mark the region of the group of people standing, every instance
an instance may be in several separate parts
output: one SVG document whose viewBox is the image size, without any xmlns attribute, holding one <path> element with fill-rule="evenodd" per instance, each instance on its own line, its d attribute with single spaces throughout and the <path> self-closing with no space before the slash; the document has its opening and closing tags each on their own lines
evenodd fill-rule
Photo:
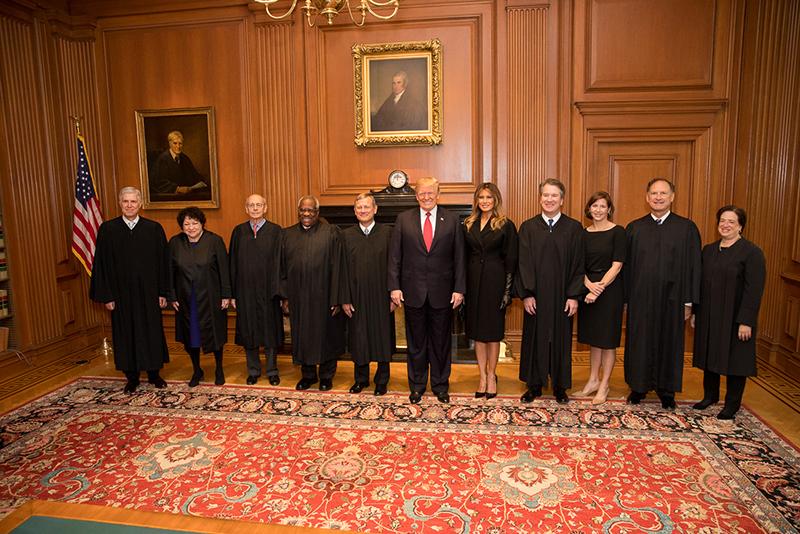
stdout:
<svg viewBox="0 0 800 534">
<path fill-rule="evenodd" d="M 517 226 L 505 215 L 500 190 L 488 182 L 476 188 L 471 213 L 462 224 L 457 215 L 438 205 L 440 183 L 434 178 L 421 178 L 416 185 L 418 207 L 401 213 L 392 227 L 375 222 L 378 206 L 372 193 L 359 194 L 353 206 L 358 223 L 343 231 L 319 218 L 319 199 L 306 195 L 298 201 L 298 223 L 285 229 L 265 219 L 267 201 L 259 195 L 249 196 L 244 207 L 250 219 L 234 228 L 227 253 L 222 238 L 205 228 L 205 215 L 196 207 L 185 208 L 177 215 L 181 231 L 167 243 L 162 226 L 139 216 L 142 195 L 135 188 L 124 188 L 119 195 L 122 216 L 102 224 L 99 232 L 90 295 L 111 310 L 116 367 L 127 375 L 126 392 L 137 389 L 141 370 L 157 388 L 167 387 L 158 371 L 168 359 L 160 311 L 169 304 L 176 310 L 176 339 L 183 343 L 194 367 L 189 386 L 195 386 L 204 378 L 199 353 L 215 353 L 215 384 L 225 384 L 221 350 L 227 339 L 226 314 L 229 307 L 236 308 L 236 343 L 246 349 L 249 385 L 261 376 L 260 348 L 264 349 L 269 383 L 280 384 L 276 355 L 283 341 L 282 314 L 290 316 L 293 362 L 301 366 L 302 376 L 295 389 L 331 389 L 339 357 L 349 348 L 354 364 L 353 394 L 370 385 L 370 362 L 377 362 L 374 395 L 386 394 L 395 342 L 394 310 L 405 307 L 409 401 L 419 404 L 429 384 L 438 401 L 448 404 L 453 311 L 463 306 L 466 335 L 474 341 L 480 376 L 475 398 L 491 399 L 497 395 L 497 365 L 507 309 L 515 296 L 523 302 L 524 316 L 519 378 L 527 385 L 521 402 L 533 402 L 549 382 L 558 403 L 567 403 L 572 385 L 571 361 L 573 318 L 578 313 L 578 341 L 590 345 L 591 374 L 578 396 L 592 396 L 592 404 L 605 403 L 621 335 L 623 311 L 627 303 L 624 369 L 631 404 L 638 404 L 654 389 L 664 409 L 673 409 L 682 384 L 685 321 L 696 327 L 693 365 L 704 370 L 704 399 L 693 406 L 703 410 L 719 401 L 720 375 L 727 375 L 727 395 L 719 419 L 731 419 L 740 407 L 746 377 L 755 375 L 755 331 L 765 276 L 765 260 L 759 247 L 741 237 L 747 216 L 741 208 L 726 205 L 716 212 L 720 239 L 702 248 L 695 223 L 670 211 L 675 193 L 673 184 L 661 177 L 649 181 L 645 194 L 651 212 L 623 228 L 613 223 L 614 204 L 608 192 L 597 192 L 589 198 L 583 214 L 592 222 L 586 228 L 562 212 L 566 190 L 560 181 L 548 178 L 539 188 L 541 213 Z"/>
</svg>

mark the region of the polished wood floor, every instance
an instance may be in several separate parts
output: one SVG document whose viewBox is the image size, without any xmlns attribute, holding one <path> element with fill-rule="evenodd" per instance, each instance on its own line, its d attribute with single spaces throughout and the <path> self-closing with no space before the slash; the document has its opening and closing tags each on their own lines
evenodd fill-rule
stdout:
<svg viewBox="0 0 800 534">
<path fill-rule="evenodd" d="M 81 376 L 122 376 L 114 369 L 113 358 L 107 358 L 98 350 L 92 350 L 67 357 L 48 361 L 34 361 L 32 366 L 19 360 L 8 363 L 0 369 L 0 414 L 4 413 Z M 743 403 L 796 446 L 800 446 L 800 383 L 764 362 L 759 362 L 759 378 L 748 380 Z M 477 367 L 473 364 L 453 364 L 450 391 L 456 404 L 460 395 L 471 396 L 478 386 Z M 192 372 L 188 357 L 179 345 L 170 344 L 171 361 L 160 373 L 167 380 L 186 381 Z M 517 378 L 518 364 L 512 360 L 498 364 L 499 395 L 520 396 L 524 391 L 524 386 Z M 245 384 L 247 373 L 243 351 L 236 346 L 225 352 L 224 367 L 228 384 Z M 684 391 L 677 396 L 679 403 L 702 399 L 702 373 L 687 365 L 684 372 Z M 589 376 L 588 354 L 576 353 L 573 359 L 573 391 L 579 391 Z M 293 387 L 300 378 L 299 367 L 292 365 L 289 355 L 281 355 L 278 360 L 282 387 Z M 622 376 L 621 356 L 619 356 L 612 377 L 612 384 L 609 400 L 623 400 L 628 392 Z M 407 393 L 405 363 L 392 363 L 389 391 Z M 343 361 L 339 366 L 334 382 L 334 390 L 348 390 L 353 381 L 353 368 L 351 362 Z M 168 514 L 156 514 L 164 517 L 152 526 L 175 527 L 182 524 L 180 519 Z M 207 376 L 213 377 L 213 356 L 203 356 L 202 363 Z M 590 399 L 573 398 L 572 402 L 589 403 Z M 116 521 L 113 510 L 109 510 L 107 520 Z M 266 379 L 262 378 L 257 385 L 268 386 Z M 312 529 L 297 529 L 292 532 L 312 532 Z M 101 510 L 96 518 L 103 521 L 104 516 Z M 360 395 L 372 395 L 371 388 Z M 209 532 L 217 532 L 209 522 Z M 721 410 L 721 405 L 709 409 Z"/>
</svg>

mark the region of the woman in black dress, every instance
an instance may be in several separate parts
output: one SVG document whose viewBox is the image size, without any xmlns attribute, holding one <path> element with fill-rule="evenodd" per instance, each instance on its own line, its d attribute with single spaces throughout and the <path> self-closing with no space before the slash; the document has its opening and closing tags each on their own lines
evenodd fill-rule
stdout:
<svg viewBox="0 0 800 534">
<path fill-rule="evenodd" d="M 626 256 L 626 230 L 610 221 L 614 210 L 613 202 L 608 192 L 600 191 L 590 197 L 585 208 L 585 215 L 593 221 L 584 231 L 585 253 L 585 271 L 584 284 L 589 291 L 580 308 L 578 331 L 578 342 L 590 345 L 590 378 L 578 396 L 587 396 L 595 392 L 592 404 L 601 404 L 605 402 L 609 391 L 609 381 L 615 361 L 616 349 L 620 343 L 624 297 L 622 280 L 617 280 Z"/>
<path fill-rule="evenodd" d="M 475 341 L 475 351 L 480 372 L 480 382 L 475 397 L 491 399 L 497 395 L 496 367 L 499 356 L 500 342 L 504 338 L 505 316 L 506 309 L 511 302 L 511 287 L 517 263 L 517 233 L 514 223 L 505 216 L 502 206 L 502 197 L 498 187 L 491 183 L 481 183 L 474 193 L 472 212 L 464 222 L 465 239 L 467 255 L 467 289 L 465 299 L 465 329 L 467 337 Z"/>
<path fill-rule="evenodd" d="M 693 366 L 704 370 L 704 399 L 694 405 L 694 409 L 703 410 L 719 401 L 720 375 L 727 375 L 727 389 L 724 407 L 716 418 L 726 420 L 733 419 L 740 406 L 747 376 L 756 376 L 756 355 L 755 348 L 757 320 L 766 276 L 765 258 L 760 248 L 740 235 L 746 223 L 745 210 L 732 205 L 721 207 L 716 214 L 720 239 L 703 248 L 700 301 L 691 322 L 696 328 L 694 342 Z"/>
<path fill-rule="evenodd" d="M 225 383 L 222 361 L 222 349 L 227 339 L 227 325 L 226 314 L 231 296 L 228 259 L 224 242 L 220 237 L 204 228 L 206 217 L 198 207 L 186 207 L 178 213 L 177 220 L 182 232 L 172 237 L 169 243 L 170 263 L 170 301 L 176 312 L 176 340 L 182 342 L 192 361 L 193 373 L 189 383 L 190 387 L 197 386 L 204 376 L 200 363 L 200 350 L 214 353 L 216 363 L 215 384 L 220 385 Z"/>
</svg>

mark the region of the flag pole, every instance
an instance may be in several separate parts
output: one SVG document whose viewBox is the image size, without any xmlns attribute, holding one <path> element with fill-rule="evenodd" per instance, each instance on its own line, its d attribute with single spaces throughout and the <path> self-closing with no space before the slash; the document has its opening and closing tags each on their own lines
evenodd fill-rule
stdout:
<svg viewBox="0 0 800 534">
<path fill-rule="evenodd" d="M 77 136 L 81 136 L 81 121 L 83 118 L 82 116 L 70 115 L 69 118 L 73 121 Z"/>
</svg>

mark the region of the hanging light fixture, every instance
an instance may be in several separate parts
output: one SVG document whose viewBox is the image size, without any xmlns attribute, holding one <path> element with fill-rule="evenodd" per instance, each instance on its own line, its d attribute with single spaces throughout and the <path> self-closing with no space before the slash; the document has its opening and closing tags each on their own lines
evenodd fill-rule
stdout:
<svg viewBox="0 0 800 534">
<path fill-rule="evenodd" d="M 360 27 L 364 25 L 367 13 L 381 20 L 388 20 L 395 16 L 399 7 L 399 0 L 359 0 L 359 4 L 351 8 L 349 0 L 305 0 L 299 9 L 305 14 L 309 26 L 313 27 L 316 23 L 317 15 L 325 18 L 328 24 L 332 24 L 335 17 L 342 11 L 346 9 L 353 23 Z M 280 0 L 254 0 L 264 5 L 268 16 L 273 19 L 278 20 L 284 19 L 292 15 L 299 0 L 292 0 L 291 6 L 284 14 L 276 16 L 270 10 L 270 6 L 276 4 Z M 388 14 L 384 15 L 377 13 L 375 9 L 386 9 Z M 356 14 L 360 13 L 360 17 Z"/>
</svg>

